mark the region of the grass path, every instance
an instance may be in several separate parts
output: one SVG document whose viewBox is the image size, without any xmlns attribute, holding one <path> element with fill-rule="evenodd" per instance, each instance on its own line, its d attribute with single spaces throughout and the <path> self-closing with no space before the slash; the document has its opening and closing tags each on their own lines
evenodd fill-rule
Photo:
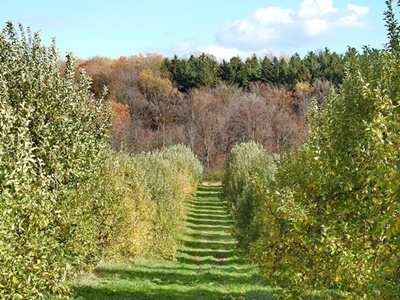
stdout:
<svg viewBox="0 0 400 300">
<path fill-rule="evenodd" d="M 235 253 L 235 242 L 228 232 L 231 221 L 229 214 L 227 214 L 226 205 L 220 198 L 221 187 L 205 186 L 200 186 L 196 196 L 187 203 L 188 212 L 187 227 L 182 237 L 183 246 L 176 261 L 138 261 L 133 264 L 114 264 L 104 265 L 96 269 L 94 274 L 83 277 L 75 288 L 78 299 L 114 300 L 131 299 L 177 300 L 226 299 L 273 299 L 272 290 L 264 285 L 255 268 L 243 262 Z"/>
</svg>

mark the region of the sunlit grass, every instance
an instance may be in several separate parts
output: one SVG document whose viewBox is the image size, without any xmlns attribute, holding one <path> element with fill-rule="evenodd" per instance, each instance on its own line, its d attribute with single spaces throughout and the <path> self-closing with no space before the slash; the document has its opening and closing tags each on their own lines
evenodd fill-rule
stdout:
<svg viewBox="0 0 400 300">
<path fill-rule="evenodd" d="M 91 274 L 84 275 L 77 280 L 74 289 L 76 293 L 76 299 L 97 299 L 101 300 L 118 299 L 187 299 L 273 299 L 272 294 L 273 290 L 264 284 L 255 267 L 247 264 L 236 254 L 236 243 L 229 234 L 229 228 L 232 223 L 226 208 L 226 204 L 219 199 L 221 187 L 200 186 L 196 197 L 187 202 L 188 216 L 186 229 L 182 236 L 182 247 L 176 261 L 160 261 L 138 260 L 133 263 L 105 263 L 101 265 Z"/>
</svg>

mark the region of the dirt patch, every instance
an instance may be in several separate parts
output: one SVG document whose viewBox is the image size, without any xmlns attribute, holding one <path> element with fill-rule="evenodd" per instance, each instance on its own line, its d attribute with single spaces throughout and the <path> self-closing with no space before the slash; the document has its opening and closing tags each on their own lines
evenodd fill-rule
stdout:
<svg viewBox="0 0 400 300">
<path fill-rule="evenodd" d="M 221 186 L 222 184 L 222 182 L 220 181 L 216 182 L 212 182 L 206 181 L 201 183 L 203 184 L 201 185 L 208 186 Z"/>
</svg>

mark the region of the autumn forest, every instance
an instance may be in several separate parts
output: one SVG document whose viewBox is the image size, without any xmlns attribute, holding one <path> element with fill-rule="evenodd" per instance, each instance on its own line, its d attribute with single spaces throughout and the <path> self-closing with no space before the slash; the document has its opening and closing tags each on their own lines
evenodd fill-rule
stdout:
<svg viewBox="0 0 400 300">
<path fill-rule="evenodd" d="M 346 61 L 356 50 L 350 48 L 346 54 L 331 53 L 328 49 L 315 53 L 311 51 L 303 58 L 296 54 L 290 57 L 258 57 L 254 55 L 248 58 L 234 57 L 228 61 L 218 61 L 213 57 L 205 54 L 193 55 L 188 58 L 166 58 L 153 54 L 132 56 L 113 59 L 97 57 L 87 60 L 78 61 L 77 67 L 84 69 L 92 78 L 92 92 L 97 95 L 101 95 L 103 88 L 107 88 L 106 98 L 111 101 L 115 117 L 112 130 L 112 145 L 114 149 L 137 153 L 181 143 L 190 146 L 209 170 L 217 171 L 222 169 L 226 155 L 235 144 L 248 141 L 256 141 L 273 153 L 279 153 L 285 148 L 298 146 L 303 141 L 307 131 L 306 118 L 310 102 L 315 101 L 319 106 L 331 89 L 335 89 L 343 80 Z"/>
</svg>

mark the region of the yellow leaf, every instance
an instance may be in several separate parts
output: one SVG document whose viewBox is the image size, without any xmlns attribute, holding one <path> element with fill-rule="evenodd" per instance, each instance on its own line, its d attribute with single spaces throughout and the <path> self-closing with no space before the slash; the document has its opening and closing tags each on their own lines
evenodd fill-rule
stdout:
<svg viewBox="0 0 400 300">
<path fill-rule="evenodd" d="M 392 232 L 391 228 L 390 228 L 386 230 L 386 236 L 387 240 L 390 240 L 392 236 Z"/>
</svg>

